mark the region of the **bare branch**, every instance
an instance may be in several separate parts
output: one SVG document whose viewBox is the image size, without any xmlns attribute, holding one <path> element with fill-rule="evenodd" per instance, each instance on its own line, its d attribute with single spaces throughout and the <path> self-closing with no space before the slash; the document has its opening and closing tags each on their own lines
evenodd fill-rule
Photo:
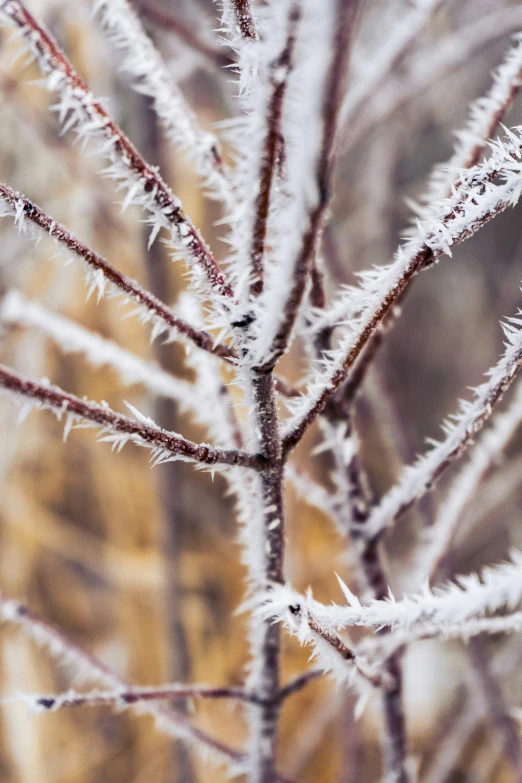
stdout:
<svg viewBox="0 0 522 783">
<path fill-rule="evenodd" d="M 258 39 L 258 35 L 256 25 L 251 6 L 250 0 L 224 0 L 231 4 L 234 10 L 237 26 L 242 37 L 247 40 L 254 41 Z"/>
<path fill-rule="evenodd" d="M 152 320 L 154 337 L 166 330 L 171 335 L 178 332 L 202 349 L 229 361 L 235 361 L 235 352 L 226 346 L 216 343 L 209 334 L 193 327 L 188 323 L 174 314 L 165 304 L 135 282 L 118 271 L 102 257 L 85 245 L 63 226 L 44 213 L 37 205 L 14 191 L 9 186 L 0 183 L 0 199 L 9 207 L 8 211 L 3 213 L 13 217 L 20 231 L 24 232 L 30 224 L 49 236 L 59 245 L 83 263 L 90 273 L 88 278 L 93 290 L 97 289 L 102 296 L 106 282 L 123 294 L 138 303 L 140 317 L 145 321 Z M 36 231 L 36 238 L 41 235 Z"/>
<path fill-rule="evenodd" d="M 375 538 L 387 527 L 393 524 L 396 519 L 415 502 L 434 487 L 436 482 L 453 461 L 462 455 L 472 443 L 476 435 L 492 415 L 495 406 L 501 399 L 522 367 L 522 332 L 520 328 L 522 321 L 519 317 L 520 313 L 514 318 L 507 319 L 515 324 L 502 324 L 507 338 L 506 349 L 497 364 L 487 372 L 488 380 L 474 390 L 475 396 L 474 402 L 460 401 L 460 410 L 443 424 L 443 428 L 446 434 L 444 440 L 435 443 L 432 449 L 412 466 L 404 470 L 402 477 L 374 509 L 368 521 L 361 529 L 361 535 L 367 538 Z"/>
<path fill-rule="evenodd" d="M 232 290 L 201 235 L 183 211 L 180 203 L 167 186 L 156 169 L 147 163 L 99 102 L 95 100 L 84 80 L 77 73 L 64 53 L 46 30 L 34 19 L 21 0 L 0 0 L 0 10 L 21 32 L 25 46 L 33 53 L 43 73 L 47 76 L 46 85 L 51 91 L 59 91 L 61 95 L 60 114 L 66 128 L 75 128 L 79 138 L 96 140 L 101 153 L 112 163 L 109 173 L 116 178 L 127 192 L 126 204 L 134 201 L 150 214 L 154 235 L 163 227 L 169 229 L 176 245 L 188 253 L 190 258 L 203 273 L 211 290 L 226 298 L 232 297 Z"/>
<path fill-rule="evenodd" d="M 264 462 L 261 457 L 234 450 L 225 450 L 201 444 L 196 444 L 181 437 L 158 427 L 150 420 L 143 416 L 141 421 L 136 421 L 117 413 L 109 408 L 86 400 L 82 400 L 55 387 L 35 383 L 0 365 L 0 387 L 33 401 L 37 407 L 52 410 L 58 417 L 66 416 L 66 432 L 79 421 L 86 421 L 102 428 L 102 440 L 111 442 L 119 448 L 128 440 L 151 449 L 155 464 L 169 459 L 183 459 L 209 465 L 224 464 L 260 469 Z"/>
<path fill-rule="evenodd" d="M 309 224 L 294 266 L 292 283 L 284 307 L 284 313 L 267 355 L 267 366 L 273 367 L 287 348 L 303 298 L 305 290 L 314 262 L 315 255 L 321 236 L 332 193 L 333 175 L 339 115 L 350 54 L 350 41 L 359 0 L 351 0 L 347 3 L 339 0 L 336 15 L 336 27 L 334 43 L 334 53 L 327 77 L 324 91 L 322 139 L 316 173 L 318 196 L 317 203 L 310 212 L 308 220 Z"/>
<path fill-rule="evenodd" d="M 292 70 L 297 27 L 299 22 L 300 12 L 298 5 L 294 4 L 290 10 L 288 35 L 285 47 L 275 62 L 271 64 L 270 83 L 272 87 L 272 92 L 268 103 L 265 138 L 261 155 L 259 179 L 259 191 L 255 202 L 253 224 L 251 254 L 252 274 L 251 295 L 258 296 L 263 290 L 264 256 L 267 233 L 273 179 L 276 175 L 277 160 L 281 152 L 281 145 L 285 143 L 281 131 L 283 110 L 288 81 Z"/>
</svg>

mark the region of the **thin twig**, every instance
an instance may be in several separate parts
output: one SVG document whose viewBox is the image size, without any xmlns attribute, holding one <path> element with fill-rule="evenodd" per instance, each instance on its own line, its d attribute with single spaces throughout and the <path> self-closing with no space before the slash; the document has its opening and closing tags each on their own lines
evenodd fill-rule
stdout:
<svg viewBox="0 0 522 783">
<path fill-rule="evenodd" d="M 0 10 L 21 32 L 26 46 L 35 56 L 43 73 L 49 77 L 47 83 L 49 89 L 61 91 L 63 97 L 61 109 L 63 117 L 70 115 L 66 125 L 76 128 L 78 133 L 84 137 L 94 137 L 99 140 L 101 150 L 115 168 L 113 172 L 118 179 L 122 180 L 131 200 L 140 192 L 142 205 L 151 214 L 155 228 L 170 227 L 176 231 L 176 239 L 189 254 L 193 261 L 203 271 L 211 290 L 227 298 L 232 297 L 233 293 L 224 275 L 199 232 L 184 212 L 179 201 L 170 190 L 156 169 L 148 164 L 99 102 L 95 100 L 83 78 L 76 72 L 64 53 L 48 32 L 43 28 L 29 12 L 21 0 L 0 0 Z"/>
<path fill-rule="evenodd" d="M 350 41 L 359 0 L 351 0 L 347 3 L 339 1 L 334 46 L 334 53 L 326 81 L 323 104 L 323 119 L 322 138 L 316 174 L 318 194 L 317 203 L 310 212 L 308 220 L 309 224 L 295 262 L 292 285 L 287 297 L 282 318 L 267 355 L 268 359 L 263 369 L 274 366 L 287 348 L 299 311 L 314 262 L 316 252 L 319 245 L 332 195 L 336 142 L 340 109 L 351 51 Z"/>
<path fill-rule="evenodd" d="M 293 66 L 293 58 L 296 40 L 296 34 L 300 16 L 299 6 L 294 4 L 289 15 L 289 30 L 285 47 L 275 62 L 271 65 L 269 81 L 272 90 L 268 103 L 265 138 L 263 144 L 260 163 L 259 182 L 259 189 L 254 208 L 252 239 L 250 254 L 252 266 L 252 275 L 251 294 L 258 297 L 263 291 L 264 257 L 270 208 L 273 179 L 276 175 L 277 163 L 282 141 L 282 124 L 283 110 L 288 82 Z"/>
<path fill-rule="evenodd" d="M 132 688 L 113 691 L 95 691 L 79 692 L 71 691 L 60 694 L 51 694 L 39 695 L 23 694 L 22 698 L 39 711 L 56 711 L 63 708 L 71 708 L 89 706 L 105 706 L 120 707 L 151 701 L 172 701 L 198 698 L 216 700 L 228 699 L 258 703 L 257 697 L 240 688 L 224 687 L 216 687 L 201 685 L 188 686 L 177 684 L 167 684 L 156 687 L 141 687 L 133 686 Z"/>
<path fill-rule="evenodd" d="M 236 353 L 226 346 L 215 342 L 209 334 L 195 328 L 177 316 L 160 300 L 137 283 L 118 271 L 101 256 L 84 244 L 63 226 L 44 213 L 41 208 L 5 184 L 0 183 L 0 199 L 12 209 L 11 213 L 20 230 L 24 231 L 28 221 L 50 237 L 58 244 L 86 265 L 95 275 L 92 280 L 99 292 L 103 293 L 103 282 L 107 281 L 124 294 L 139 304 L 143 311 L 147 311 L 157 331 L 159 321 L 164 330 L 174 331 L 185 336 L 199 347 L 228 361 L 235 361 Z"/>
<path fill-rule="evenodd" d="M 67 393 L 53 386 L 47 386 L 33 382 L 0 365 L 0 387 L 33 401 L 42 407 L 50 409 L 59 416 L 65 416 L 69 427 L 79 420 L 90 422 L 102 428 L 103 437 L 119 445 L 129 440 L 152 449 L 161 461 L 168 456 L 182 458 L 208 465 L 225 464 L 260 469 L 264 466 L 264 459 L 258 455 L 252 455 L 236 450 L 225 450 L 195 443 L 155 426 L 153 422 L 135 421 L 110 409 Z"/>
</svg>

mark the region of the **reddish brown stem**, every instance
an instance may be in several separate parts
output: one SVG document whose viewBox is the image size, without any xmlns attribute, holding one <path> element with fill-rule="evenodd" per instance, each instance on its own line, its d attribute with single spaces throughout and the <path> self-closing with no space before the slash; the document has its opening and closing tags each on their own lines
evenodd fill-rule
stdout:
<svg viewBox="0 0 522 783">
<path fill-rule="evenodd" d="M 327 78 L 323 108 L 322 144 L 317 165 L 317 179 L 318 199 L 309 216 L 309 226 L 304 237 L 295 265 L 292 284 L 286 301 L 282 319 L 268 353 L 267 363 L 260 369 L 264 371 L 274 367 L 287 348 L 304 295 L 316 252 L 324 226 L 326 215 L 331 199 L 337 129 L 350 53 L 350 40 L 359 0 L 350 0 L 346 3 L 339 0 L 338 25 L 334 45 L 334 54 Z"/>
<path fill-rule="evenodd" d="M 255 203 L 251 255 L 253 278 L 251 292 L 253 296 L 258 296 L 263 290 L 264 258 L 270 208 L 272 185 L 276 172 L 282 136 L 281 132 L 283 108 L 289 77 L 292 70 L 297 28 L 300 14 L 298 6 L 294 5 L 291 10 L 289 18 L 289 30 L 286 44 L 281 54 L 271 66 L 271 81 L 272 93 L 269 100 L 267 116 L 267 130 L 261 157 L 261 168 L 259 178 L 259 192 Z"/>
<path fill-rule="evenodd" d="M 174 329 L 185 336 L 199 347 L 228 361 L 234 362 L 236 355 L 233 350 L 224 345 L 216 344 L 210 334 L 193 327 L 175 314 L 155 296 L 118 271 L 102 257 L 85 245 L 64 227 L 45 214 L 38 206 L 6 185 L 0 183 L 0 198 L 10 205 L 16 212 L 21 211 L 20 217 L 16 219 L 20 224 L 27 219 L 95 271 L 100 271 L 104 278 L 125 294 L 131 297 L 163 322 L 167 328 Z"/>
<path fill-rule="evenodd" d="M 258 34 L 251 6 L 250 0 L 231 0 L 235 13 L 237 25 L 242 37 L 248 40 L 254 41 L 258 39 Z"/>
<path fill-rule="evenodd" d="M 55 387 L 45 386 L 26 379 L 14 372 L 0 365 L 0 386 L 24 397 L 38 401 L 58 413 L 70 414 L 116 433 L 126 434 L 136 439 L 144 445 L 169 452 L 173 455 L 187 458 L 196 462 L 210 465 L 217 464 L 239 465 L 259 470 L 264 467 L 265 461 L 261 456 L 248 454 L 237 450 L 225 450 L 194 443 L 169 432 L 126 417 L 106 407 L 78 398 Z"/>
<path fill-rule="evenodd" d="M 46 73 L 62 74 L 75 95 L 85 99 L 84 111 L 87 122 L 96 121 L 105 139 L 111 143 L 110 155 L 116 155 L 120 163 L 136 177 L 136 184 L 142 192 L 151 198 L 160 217 L 177 228 L 183 240 L 183 246 L 192 257 L 195 263 L 201 266 L 212 289 L 226 297 L 232 297 L 233 293 L 224 274 L 219 267 L 206 243 L 156 169 L 146 162 L 118 125 L 112 119 L 100 103 L 94 100 L 85 81 L 75 70 L 65 54 L 51 36 L 28 11 L 21 0 L 4 0 L 0 4 L 0 8 L 14 23 L 28 40 L 28 48 L 37 52 L 42 70 Z"/>
</svg>

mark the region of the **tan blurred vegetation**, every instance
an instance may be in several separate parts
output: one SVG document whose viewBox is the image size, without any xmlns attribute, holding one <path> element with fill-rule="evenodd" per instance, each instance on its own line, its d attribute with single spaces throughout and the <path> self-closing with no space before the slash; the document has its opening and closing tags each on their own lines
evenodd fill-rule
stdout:
<svg viewBox="0 0 522 783">
<path fill-rule="evenodd" d="M 231 508 L 222 483 L 179 463 L 150 470 L 146 453 L 129 445 L 120 455 L 97 443 L 91 431 L 75 431 L 63 445 L 61 425 L 49 414 L 33 414 L 17 428 L 13 401 L 3 397 L 0 402 L 0 585 L 8 594 L 19 597 L 139 685 L 176 681 L 241 684 L 246 663 L 245 617 L 235 612 L 243 597 L 243 572 Z M 404 314 L 367 383 L 367 393 L 359 408 L 359 423 L 374 487 L 379 494 L 390 484 L 402 461 L 410 459 L 462 392 L 493 362 L 502 340 L 498 320 L 520 302 L 521 236 L 519 212 L 504 215 L 433 271 L 421 275 L 405 305 Z M 355 269 L 387 261 L 409 216 L 403 198 L 417 194 L 432 164 L 448 156 L 452 128 L 463 125 L 467 103 L 487 89 L 490 68 L 499 62 L 508 40 L 505 36 L 488 45 L 347 152 L 342 162 L 327 255 L 336 278 L 349 281 Z M 162 281 L 163 297 L 172 303 L 183 286 L 183 277 L 158 243 L 147 260 L 145 228 L 134 208 L 121 215 L 114 187 L 98 175 L 99 163 L 61 137 L 45 91 L 29 82 L 40 77 L 35 66 L 9 65 L 15 48 L 2 31 L 0 50 L 0 178 L 29 196 L 127 274 L 146 284 Z M 32 716 L 23 704 L 8 703 L 0 710 L 0 780 L 6 783 L 137 783 L 193 780 L 218 782 L 226 777 L 158 732 L 150 718 L 100 707 Z M 216 228 L 217 208 L 203 198 L 188 164 L 166 147 L 146 101 L 136 96 L 119 77 L 106 42 L 89 15 L 89 1 L 35 0 L 29 6 L 43 15 L 97 95 L 109 96 L 112 111 L 145 154 L 163 165 L 168 181 L 219 254 L 226 253 Z M 372 708 L 354 725 L 352 697 L 321 680 L 293 698 L 284 708 L 280 766 L 299 781 L 372 781 L 378 779 L 378 710 Z M 55 248 L 45 240 L 36 247 L 24 242 L 6 221 L 1 227 L 0 285 L 14 287 L 145 357 L 157 356 L 145 330 L 111 301 L 87 302 L 79 268 L 51 259 Z M 198 439 L 202 433 L 168 406 L 160 406 L 139 387 L 123 388 L 110 370 L 93 371 L 79 357 L 63 356 L 34 330 L 14 330 L 2 334 L 0 360 L 35 378 L 45 376 L 71 392 L 108 403 L 122 411 L 125 398 L 147 414 L 158 411 L 174 430 Z M 458 707 L 467 661 L 460 645 L 425 643 L 411 650 L 406 685 L 408 728 L 413 746 L 428 764 Z M 289 572 L 298 588 L 312 583 L 319 598 L 337 595 L 333 573 L 347 571 L 342 549 L 326 518 L 291 495 L 289 499 Z M 0 694 L 66 691 L 72 678 L 45 653 L 10 629 L 2 629 L 0 640 Z M 194 61 L 177 37 L 151 25 L 151 31 L 205 124 L 230 115 L 233 87 L 203 59 Z M 516 517 L 522 490 L 515 471 L 510 490 L 499 488 L 501 499 L 457 546 L 454 568 L 467 570 L 479 564 L 486 548 L 490 561 L 522 538 Z M 479 720 L 455 766 L 451 780 L 515 781 L 488 716 Z M 245 739 L 241 706 L 189 704 L 198 724 L 237 747 Z M 450 3 L 425 35 L 434 44 L 473 15 L 518 3 L 478 2 Z M 216 21 L 211 3 L 162 2 L 188 18 L 211 40 Z M 419 526 L 417 511 L 390 544 L 398 577 Z M 285 676 L 304 670 L 308 654 L 285 637 Z M 492 749 L 495 764 L 485 779 L 480 759 L 485 746 Z M 168 364 L 183 373 L 181 351 L 169 347 Z M 511 678 L 509 700 L 520 704 L 520 676 Z M 303 370 L 291 355 L 284 368 L 294 380 Z M 319 457 L 306 464 L 317 476 L 324 477 L 326 468 Z M 521 470 L 518 443 L 510 457 Z M 430 515 L 430 499 L 419 510 Z"/>
</svg>

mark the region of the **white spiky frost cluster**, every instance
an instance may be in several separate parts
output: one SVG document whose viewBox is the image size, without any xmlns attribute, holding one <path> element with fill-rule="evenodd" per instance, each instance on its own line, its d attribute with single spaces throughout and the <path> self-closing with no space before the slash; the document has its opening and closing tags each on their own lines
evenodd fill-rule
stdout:
<svg viewBox="0 0 522 783">
<path fill-rule="evenodd" d="M 431 589 L 427 586 L 417 593 L 397 601 L 392 595 L 386 600 L 369 600 L 362 604 L 338 576 L 339 583 L 347 602 L 346 606 L 332 605 L 326 606 L 313 599 L 310 592 L 305 597 L 288 587 L 275 588 L 268 594 L 262 611 L 265 616 L 289 623 L 296 614 L 306 616 L 307 611 L 332 633 L 353 626 L 358 626 L 375 629 L 389 627 L 393 630 L 412 629 L 426 623 L 436 626 L 443 635 L 445 626 L 451 626 L 495 612 L 516 609 L 522 600 L 522 551 L 512 551 L 509 562 L 485 568 L 482 572 L 459 577 L 453 582 L 439 588 Z"/>
<path fill-rule="evenodd" d="M 233 406 L 233 397 L 229 388 L 224 382 L 214 357 L 200 351 L 193 351 L 187 357 L 187 364 L 195 372 L 195 378 L 191 386 L 194 416 L 198 422 L 207 428 L 213 443 L 225 448 L 237 447 L 237 437 L 243 438 L 246 434 L 240 418 L 236 416 Z M 264 553 L 263 522 L 264 510 L 258 476 L 252 472 L 233 467 L 228 469 L 224 475 L 228 485 L 230 495 L 234 498 L 240 538 L 242 545 L 242 557 L 248 569 L 251 591 L 263 580 Z M 200 305 L 187 293 L 180 301 L 180 311 L 193 325 L 200 325 L 202 318 Z"/>
<path fill-rule="evenodd" d="M 510 633 L 519 633 L 522 629 L 522 611 L 517 611 L 501 616 L 474 618 L 456 622 L 446 622 L 442 625 L 430 622 L 422 622 L 407 630 L 398 630 L 386 637 L 369 637 L 362 642 L 361 648 L 369 659 L 376 664 L 381 660 L 385 659 L 396 650 L 419 641 L 435 638 L 441 640 L 459 639 L 465 642 L 477 636 L 484 634 L 492 635 Z"/>
<path fill-rule="evenodd" d="M 342 325 L 344 332 L 336 348 L 328 353 L 313 371 L 305 395 L 287 402 L 292 414 L 285 426 L 285 434 L 290 434 L 315 406 L 318 399 L 331 388 L 334 377 L 343 367 L 347 356 L 356 345 L 362 334 L 371 326 L 383 302 L 395 292 L 405 275 L 416 268 L 417 258 L 428 247 L 436 257 L 445 254 L 451 255 L 454 246 L 477 231 L 484 223 L 500 212 L 517 203 L 522 192 L 521 127 L 507 132 L 506 139 L 489 142 L 493 153 L 488 160 L 468 170 L 460 172 L 461 186 L 450 197 L 430 206 L 429 216 L 419 221 L 415 235 L 400 248 L 392 264 L 359 273 L 360 287 L 347 287 L 341 298 L 329 308 L 327 314 L 319 313 L 313 330 Z"/>
<path fill-rule="evenodd" d="M 325 82 L 331 57 L 331 43 L 334 36 L 335 18 L 333 4 L 318 4 L 310 0 L 302 4 L 302 18 L 298 23 L 294 66 L 289 79 L 283 117 L 283 135 L 285 140 L 283 180 L 276 181 L 271 211 L 271 229 L 265 261 L 265 283 L 263 292 L 256 303 L 250 351 L 252 364 L 262 364 L 270 359 L 270 351 L 287 306 L 287 299 L 295 277 L 297 258 L 303 244 L 304 235 L 310 225 L 310 215 L 319 198 L 316 179 L 316 168 L 320 152 L 322 124 L 321 119 Z M 314 58 L 307 56 L 311 48 L 314 52 Z"/>
<path fill-rule="evenodd" d="M 305 612 L 295 615 L 290 612 L 286 613 L 284 619 L 286 629 L 297 638 L 301 646 L 311 646 L 313 650 L 309 660 L 315 661 L 324 672 L 330 674 L 338 684 L 346 684 L 357 692 L 358 698 L 354 713 L 356 720 L 361 716 L 374 690 L 375 683 L 382 681 L 382 669 L 377 666 L 364 654 L 354 654 L 353 659 L 347 660 L 319 633 L 310 626 L 310 615 Z"/>
<path fill-rule="evenodd" d="M 469 119 L 466 127 L 454 134 L 457 140 L 453 155 L 445 165 L 436 167 L 432 175 L 426 194 L 422 200 L 428 204 L 439 200 L 447 196 L 456 180 L 457 172 L 469 167 L 470 162 L 475 158 L 477 151 L 483 151 L 496 128 L 498 115 L 511 101 L 522 81 L 522 34 L 517 34 L 514 38 L 513 45 L 508 51 L 503 63 L 493 72 L 493 82 L 488 94 L 472 103 L 469 110 Z"/>
<path fill-rule="evenodd" d="M 329 58 L 333 24 L 333 8 L 329 5 L 319 7 L 309 0 L 301 4 L 301 17 L 295 26 L 296 41 L 293 67 L 275 66 L 286 45 L 293 0 L 274 4 L 265 4 L 256 9 L 256 19 L 259 31 L 259 43 L 242 41 L 238 46 L 239 92 L 242 115 L 225 125 L 230 140 L 234 147 L 236 163 L 233 176 L 233 188 L 237 196 L 235 209 L 230 215 L 231 231 L 227 239 L 230 246 L 229 256 L 237 286 L 237 294 L 243 309 L 251 319 L 249 353 L 244 363 L 255 365 L 266 359 L 283 313 L 301 241 L 308 224 L 309 211 L 317 199 L 314 163 L 318 156 L 321 126 L 321 91 Z M 282 122 L 285 144 L 280 163 L 284 171 L 276 171 L 272 187 L 269 226 L 264 258 L 265 273 L 264 290 L 256 302 L 251 301 L 248 294 L 252 282 L 250 262 L 257 199 L 263 162 L 263 150 L 270 120 L 268 109 L 273 89 L 285 79 L 287 83 Z M 234 28 L 231 9 L 226 9 L 224 19 Z M 317 60 L 306 57 L 311 46 L 317 54 Z"/>
<path fill-rule="evenodd" d="M 218 142 L 216 136 L 201 129 L 193 110 L 188 104 L 163 59 L 143 28 L 138 16 L 127 0 L 94 0 L 94 11 L 99 15 L 112 45 L 126 53 L 119 63 L 120 69 L 131 76 L 137 91 L 153 99 L 154 107 L 170 141 L 192 159 L 209 194 L 231 206 L 232 194 L 224 169 L 218 157 Z"/>
<path fill-rule="evenodd" d="M 263 4 L 259 9 L 257 22 L 261 40 L 255 42 L 243 39 L 237 31 L 235 14 L 229 2 L 223 3 L 222 29 L 227 41 L 235 51 L 238 59 L 236 70 L 238 78 L 238 93 L 237 100 L 241 111 L 238 116 L 221 124 L 223 129 L 234 150 L 235 165 L 232 174 L 232 184 L 236 197 L 235 204 L 228 217 L 231 227 L 227 240 L 230 247 L 229 256 L 231 271 L 237 282 L 237 295 L 245 307 L 248 301 L 248 291 L 251 283 L 250 255 L 255 203 L 258 191 L 263 142 L 266 129 L 265 123 L 270 93 L 270 78 L 272 65 L 283 49 L 288 28 L 288 16 L 290 0 L 275 4 Z"/>
</svg>

